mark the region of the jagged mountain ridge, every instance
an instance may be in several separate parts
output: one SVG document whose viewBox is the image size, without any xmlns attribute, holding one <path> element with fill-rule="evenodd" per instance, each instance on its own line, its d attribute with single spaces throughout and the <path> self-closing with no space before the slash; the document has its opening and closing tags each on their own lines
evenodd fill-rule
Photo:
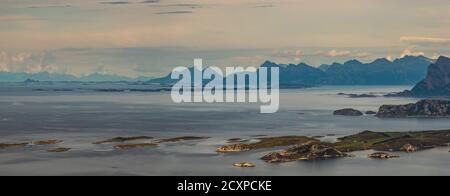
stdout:
<svg viewBox="0 0 450 196">
<path fill-rule="evenodd" d="M 324 65 L 319 68 L 314 67 L 304 63 L 296 64 L 277 64 L 268 60 L 260 66 L 263 67 L 280 67 L 280 84 L 287 85 L 375 85 L 411 85 L 420 82 L 426 75 L 428 66 L 434 61 L 422 56 L 415 57 L 413 56 L 407 56 L 390 62 L 386 59 L 378 59 L 370 63 L 363 63 L 357 60 L 351 60 L 344 63 L 334 63 L 330 65 Z M 172 84 L 178 81 L 170 79 L 170 73 L 164 77 L 150 80 L 143 78 L 130 78 L 118 75 L 94 74 L 82 77 L 77 77 L 66 74 L 57 74 L 44 72 L 32 74 L 25 73 L 0 72 L 0 82 L 21 82 L 28 79 L 40 81 L 138 81 L 146 81 L 146 83 Z"/>
<path fill-rule="evenodd" d="M 288 85 L 291 84 L 318 85 L 410 85 L 415 84 L 424 78 L 427 72 L 428 66 L 433 62 L 432 60 L 422 56 L 405 56 L 405 57 L 392 61 L 392 62 L 386 59 L 378 59 L 370 63 L 363 63 L 357 60 L 351 60 L 344 63 L 343 64 L 335 63 L 331 65 L 318 68 L 302 63 L 296 65 L 294 64 L 279 64 L 269 61 L 264 62 L 261 66 L 269 68 L 274 67 L 278 67 L 280 70 L 280 84 Z M 148 81 L 148 83 L 153 83 L 172 84 L 177 81 L 170 78 L 170 73 L 165 77 Z M 328 67 L 327 69 L 323 70 L 323 67 Z"/>
<path fill-rule="evenodd" d="M 411 91 L 413 95 L 420 96 L 450 96 L 450 58 L 445 57 L 441 56 L 435 63 L 429 66 L 428 71 L 426 78 L 417 84 Z"/>
</svg>

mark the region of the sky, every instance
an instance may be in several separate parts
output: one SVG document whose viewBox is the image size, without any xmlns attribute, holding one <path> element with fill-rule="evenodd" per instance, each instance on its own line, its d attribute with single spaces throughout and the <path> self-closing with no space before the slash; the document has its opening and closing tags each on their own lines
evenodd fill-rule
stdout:
<svg viewBox="0 0 450 196">
<path fill-rule="evenodd" d="M 443 55 L 450 56 L 450 1 L 444 0 L 270 0 L 112 0 L 0 0 L 0 71 L 37 73 L 35 72 L 66 73 L 79 76 L 91 73 L 118 74 L 132 77 L 143 76 L 162 76 L 176 66 L 193 64 L 193 58 L 203 58 L 206 66 L 258 66 L 267 60 L 282 63 L 296 63 L 303 62 L 316 66 L 355 59 L 368 62 L 380 58 L 394 59 L 407 55 L 424 55 L 433 58 Z"/>
</svg>

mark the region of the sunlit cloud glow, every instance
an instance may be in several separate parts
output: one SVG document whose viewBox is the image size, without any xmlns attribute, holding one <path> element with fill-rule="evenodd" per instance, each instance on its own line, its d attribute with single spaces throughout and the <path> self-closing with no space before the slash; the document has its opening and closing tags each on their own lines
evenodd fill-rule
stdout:
<svg viewBox="0 0 450 196">
<path fill-rule="evenodd" d="M 400 38 L 401 41 L 406 43 L 418 45 L 430 45 L 428 44 L 435 45 L 450 45 L 450 39 L 444 38 L 429 37 L 411 36 L 404 36 Z"/>
</svg>

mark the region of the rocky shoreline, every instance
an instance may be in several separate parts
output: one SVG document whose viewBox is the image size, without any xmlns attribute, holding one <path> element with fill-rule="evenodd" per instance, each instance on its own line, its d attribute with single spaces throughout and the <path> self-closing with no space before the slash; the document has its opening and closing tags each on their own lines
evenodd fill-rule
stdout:
<svg viewBox="0 0 450 196">
<path fill-rule="evenodd" d="M 179 137 L 167 138 L 155 139 L 154 137 L 144 136 L 132 136 L 130 137 L 116 137 L 104 140 L 97 141 L 92 143 L 94 145 L 112 145 L 115 150 L 126 150 L 139 148 L 143 148 L 156 147 L 160 144 L 164 143 L 179 142 L 185 141 L 198 140 L 209 139 L 209 137 L 185 136 Z M 72 148 L 54 146 L 64 142 L 63 140 L 51 139 L 49 140 L 44 140 L 27 142 L 13 143 L 0 143 L 0 150 L 4 149 L 17 148 L 22 148 L 34 146 L 48 146 L 53 147 L 48 149 L 47 148 L 47 152 L 58 153 L 66 152 L 72 150 Z"/>
<path fill-rule="evenodd" d="M 362 116 L 364 115 L 363 112 L 350 108 L 347 108 L 343 109 L 334 111 L 333 115 L 346 116 Z"/>
<path fill-rule="evenodd" d="M 278 152 L 272 152 L 260 158 L 269 163 L 291 162 L 294 161 L 304 161 L 302 160 L 308 161 L 328 159 L 332 159 L 348 157 L 349 155 L 338 150 L 330 145 L 322 143 L 316 142 L 307 142 L 309 143 L 300 144 L 282 151 Z"/>
<path fill-rule="evenodd" d="M 361 111 L 351 108 L 347 108 L 334 111 L 332 115 L 343 116 L 363 116 L 364 114 L 369 115 L 374 115 L 379 118 L 399 118 L 416 117 L 427 118 L 446 117 L 450 117 L 450 100 L 440 99 L 425 99 L 415 103 L 411 103 L 402 105 L 384 105 L 380 106 L 378 112 L 372 111 L 367 111 L 364 113 Z"/>
<path fill-rule="evenodd" d="M 240 152 L 259 149 L 270 148 L 288 146 L 297 144 L 301 143 L 314 142 L 319 142 L 316 139 L 303 136 L 283 136 L 281 137 L 273 137 L 259 138 L 255 138 L 260 141 L 253 143 L 238 143 L 220 147 L 216 150 L 216 152 L 221 153 Z"/>
<path fill-rule="evenodd" d="M 450 101 L 444 100 L 437 100 L 425 99 L 427 100 L 422 100 L 416 103 L 412 103 L 403 105 L 384 105 L 380 107 L 379 112 L 375 115 L 380 118 L 394 118 L 417 117 L 450 117 Z"/>
<path fill-rule="evenodd" d="M 450 130 L 440 130 L 438 131 L 402 132 L 380 132 L 366 131 L 356 134 L 340 138 L 334 143 L 323 142 L 312 138 L 306 139 L 297 143 L 293 144 L 293 141 L 286 143 L 282 137 L 260 138 L 266 141 L 270 141 L 274 145 L 263 146 L 257 145 L 262 141 L 255 143 L 240 143 L 219 147 L 216 152 L 225 153 L 234 153 L 264 148 L 286 146 L 291 146 L 285 150 L 271 153 L 264 155 L 261 159 L 269 163 L 274 163 L 298 161 L 309 161 L 350 157 L 352 152 L 370 150 L 381 151 L 367 156 L 370 158 L 381 159 L 397 158 L 400 156 L 388 154 L 387 152 L 406 152 L 410 153 L 433 148 L 450 146 Z"/>
<path fill-rule="evenodd" d="M 319 140 L 320 137 L 292 136 L 279 136 L 275 137 L 263 136 L 251 139 L 243 139 L 233 138 L 228 140 L 234 143 L 217 148 L 216 152 L 220 154 L 229 153 L 236 153 L 261 149 L 271 149 L 285 147 L 286 149 L 265 154 L 260 159 L 268 163 L 278 163 L 298 161 L 313 161 L 344 158 L 353 156 L 351 152 L 370 150 L 376 151 L 375 153 L 367 155 L 368 158 L 377 159 L 385 159 L 398 158 L 398 155 L 388 154 L 392 152 L 403 152 L 410 153 L 438 147 L 450 147 L 450 129 L 448 130 L 420 131 L 414 132 L 381 132 L 365 131 L 355 134 L 339 138 L 334 142 L 327 142 Z M 154 137 L 144 136 L 134 136 L 132 137 L 119 137 L 93 142 L 92 145 L 107 145 L 116 150 L 121 151 L 139 148 L 146 148 L 157 147 L 160 143 L 205 140 L 210 137 L 185 136 L 181 137 L 155 139 Z M 14 143 L 0 143 L 0 150 L 11 148 L 24 148 L 30 146 L 49 146 L 46 152 L 57 153 L 64 153 L 72 150 L 72 148 L 58 146 L 63 140 L 52 139 L 38 141 Z M 255 167 L 254 163 L 245 162 L 234 164 L 235 167 Z"/>
</svg>

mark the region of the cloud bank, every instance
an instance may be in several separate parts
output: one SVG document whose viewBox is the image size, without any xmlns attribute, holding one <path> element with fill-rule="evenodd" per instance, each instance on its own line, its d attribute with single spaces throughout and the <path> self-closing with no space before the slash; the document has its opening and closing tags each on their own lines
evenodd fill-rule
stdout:
<svg viewBox="0 0 450 196">
<path fill-rule="evenodd" d="M 426 54 L 423 52 L 418 51 L 414 51 L 407 49 L 401 52 L 403 53 L 400 54 L 400 58 L 401 56 L 402 58 L 406 56 L 423 56 Z"/>
<path fill-rule="evenodd" d="M 427 37 L 415 36 L 402 36 L 400 39 L 400 41 L 406 43 L 416 45 L 450 45 L 450 39 L 446 38 Z"/>
</svg>

